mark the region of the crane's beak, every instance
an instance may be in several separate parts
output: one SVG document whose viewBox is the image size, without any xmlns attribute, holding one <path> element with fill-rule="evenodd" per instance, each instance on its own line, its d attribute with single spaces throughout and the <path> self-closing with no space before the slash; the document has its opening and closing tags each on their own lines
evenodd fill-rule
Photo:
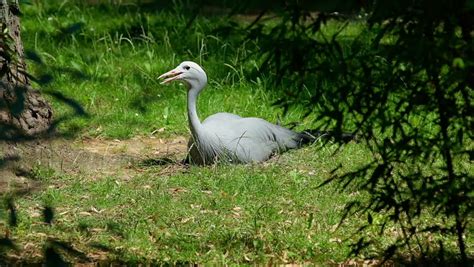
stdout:
<svg viewBox="0 0 474 267">
<path fill-rule="evenodd" d="M 163 74 L 158 77 L 158 79 L 162 79 L 167 78 L 160 83 L 161 84 L 165 84 L 170 83 L 170 82 L 178 79 L 182 77 L 180 75 L 184 72 L 174 69 L 170 71 Z"/>
</svg>

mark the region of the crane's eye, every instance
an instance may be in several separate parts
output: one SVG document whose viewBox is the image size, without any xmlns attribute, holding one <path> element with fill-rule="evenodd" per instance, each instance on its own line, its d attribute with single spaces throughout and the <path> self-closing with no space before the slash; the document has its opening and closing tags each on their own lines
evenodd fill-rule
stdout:
<svg viewBox="0 0 474 267">
<path fill-rule="evenodd" d="M 191 67 L 187 66 L 182 67 L 186 70 L 190 70 L 190 68 Z"/>
</svg>

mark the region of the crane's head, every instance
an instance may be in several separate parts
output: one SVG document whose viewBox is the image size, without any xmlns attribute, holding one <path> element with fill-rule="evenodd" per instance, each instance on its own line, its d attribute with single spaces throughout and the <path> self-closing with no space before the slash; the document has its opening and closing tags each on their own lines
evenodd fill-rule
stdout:
<svg viewBox="0 0 474 267">
<path fill-rule="evenodd" d="M 185 61 L 180 64 L 174 69 L 163 74 L 158 79 L 164 79 L 160 84 L 166 84 L 176 80 L 182 81 L 190 88 L 195 87 L 199 87 L 201 88 L 205 86 L 207 82 L 207 76 L 205 72 L 197 63 L 190 61 Z"/>
</svg>

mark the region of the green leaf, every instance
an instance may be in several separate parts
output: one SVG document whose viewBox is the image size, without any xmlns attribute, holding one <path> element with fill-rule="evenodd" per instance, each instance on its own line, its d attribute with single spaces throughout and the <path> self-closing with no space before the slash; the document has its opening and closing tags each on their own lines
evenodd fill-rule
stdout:
<svg viewBox="0 0 474 267">
<path fill-rule="evenodd" d="M 464 62 L 462 58 L 456 57 L 458 58 L 454 58 L 453 61 L 452 65 L 454 68 L 458 68 L 463 69 L 465 68 L 465 66 Z"/>
</svg>

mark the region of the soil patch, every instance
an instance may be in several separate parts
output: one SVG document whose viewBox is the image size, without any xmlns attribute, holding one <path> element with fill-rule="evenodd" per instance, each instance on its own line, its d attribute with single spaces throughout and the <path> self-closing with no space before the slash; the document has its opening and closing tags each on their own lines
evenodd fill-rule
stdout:
<svg viewBox="0 0 474 267">
<path fill-rule="evenodd" d="M 32 177 L 33 170 L 39 166 L 49 168 L 57 172 L 72 174 L 83 173 L 88 174 L 92 178 L 101 175 L 108 175 L 113 174 L 119 176 L 123 179 L 129 179 L 135 175 L 134 168 L 128 168 L 137 162 L 150 161 L 165 161 L 171 164 L 185 158 L 187 141 L 185 137 L 180 136 L 175 138 L 167 139 L 152 137 L 136 137 L 126 140 L 111 140 L 88 138 L 77 140 L 67 140 L 63 139 L 14 142 L 0 142 L 0 194 L 10 191 L 19 192 L 28 192 L 37 188 L 41 183 Z"/>
</svg>

